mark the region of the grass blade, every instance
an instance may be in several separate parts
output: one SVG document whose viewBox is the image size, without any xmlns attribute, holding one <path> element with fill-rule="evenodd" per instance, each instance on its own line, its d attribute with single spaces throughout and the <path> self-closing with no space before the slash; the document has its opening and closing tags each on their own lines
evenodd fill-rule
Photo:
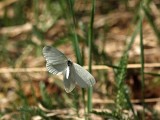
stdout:
<svg viewBox="0 0 160 120">
<path fill-rule="evenodd" d="M 139 25 L 140 33 L 140 50 L 141 52 L 140 56 L 141 62 L 141 74 L 142 88 L 142 97 L 143 111 L 143 115 L 142 113 L 143 120 L 145 120 L 145 113 L 144 108 L 145 110 L 144 99 L 144 86 L 145 88 L 144 83 L 144 53 L 143 40 L 143 33 L 142 24 L 143 18 L 140 14 L 140 27 Z"/>
<path fill-rule="evenodd" d="M 142 4 L 142 8 L 148 21 L 152 28 L 155 33 L 155 34 L 159 41 L 158 41 L 160 44 L 160 32 L 155 24 L 153 19 L 148 9 L 143 5 Z"/>
<path fill-rule="evenodd" d="M 74 10 L 73 5 L 74 7 L 74 2 L 75 1 L 71 0 L 66 1 L 68 2 L 69 10 L 70 11 L 73 23 L 74 24 L 70 26 L 73 26 L 70 28 L 71 32 L 71 33 L 73 37 L 72 41 L 74 49 L 76 55 L 77 61 L 80 65 L 84 65 L 83 64 L 81 53 L 80 51 L 78 39 L 76 31 L 76 27 L 77 27 L 76 23 Z M 85 101 L 85 97 L 83 97 L 82 100 L 82 101 L 85 107 L 86 104 Z M 85 95 L 85 92 L 83 88 L 82 87 L 82 96 L 86 96 Z M 86 110 L 84 106 L 84 113 L 86 113 Z M 78 112 L 79 112 L 77 108 L 77 114 L 78 116 Z"/>
<path fill-rule="evenodd" d="M 80 50 L 79 46 L 78 39 L 76 31 L 76 23 L 74 11 L 73 7 L 74 5 L 73 6 L 73 1 L 72 0 L 68 0 L 69 9 L 72 17 L 73 23 L 73 27 L 71 29 L 72 34 L 74 38 L 73 40 L 73 44 L 76 55 L 77 61 L 81 66 L 83 64 Z"/>
<path fill-rule="evenodd" d="M 91 74 L 92 70 L 92 48 L 93 34 L 93 26 L 94 20 L 95 6 L 95 0 L 92 0 L 92 6 L 91 15 L 89 29 L 89 35 L 87 36 L 89 36 L 88 40 L 89 50 L 89 65 L 88 68 L 89 66 L 89 71 Z M 87 105 L 88 113 L 92 111 L 92 95 L 93 89 L 91 86 L 88 90 L 88 104 Z"/>
</svg>

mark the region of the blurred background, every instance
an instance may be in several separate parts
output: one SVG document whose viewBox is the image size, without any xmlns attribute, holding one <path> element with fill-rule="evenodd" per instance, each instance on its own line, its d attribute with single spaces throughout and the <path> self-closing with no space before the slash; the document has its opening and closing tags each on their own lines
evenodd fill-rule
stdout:
<svg viewBox="0 0 160 120">
<path fill-rule="evenodd" d="M 42 54 L 42 50 L 44 46 L 49 45 L 54 46 L 62 52 L 73 61 L 81 64 L 88 68 L 89 54 L 89 31 L 93 30 L 92 51 L 92 73 L 96 80 L 96 84 L 93 88 L 92 104 L 94 112 L 89 117 L 94 120 L 113 119 L 135 119 L 134 112 L 130 109 L 133 108 L 139 120 L 143 119 L 148 120 L 156 120 L 160 119 L 160 55 L 160 7 L 160 0 L 123 0 L 119 1 L 115 0 L 99 0 L 95 1 L 95 7 L 93 29 L 89 27 L 92 13 L 93 1 L 89 0 L 16 0 L 0 0 L 0 118 L 3 120 L 19 119 L 23 120 L 60 119 L 84 119 L 84 109 L 86 105 L 84 101 L 87 101 L 87 93 L 78 86 L 74 90 L 71 94 L 67 94 L 64 89 L 62 80 L 62 76 L 55 76 L 48 73 L 45 68 L 45 60 Z M 122 66 L 128 64 L 125 74 L 123 85 L 126 87 L 132 107 L 125 107 L 125 99 L 121 98 L 123 106 L 117 100 L 119 101 L 116 78 L 117 75 L 115 71 L 116 66 L 121 65 L 122 62 Z M 124 59 L 120 58 L 124 56 L 124 52 L 129 45 L 127 63 L 123 63 Z M 81 62 L 78 61 L 76 41 L 78 41 L 78 45 L 81 55 Z M 139 27 L 139 21 L 142 17 L 142 27 Z M 141 66 L 146 65 L 142 74 L 141 73 Z M 140 39 L 141 34 L 143 37 L 143 44 L 141 44 Z M 144 51 L 144 56 L 141 53 L 141 47 Z M 145 76 L 144 77 L 143 83 L 141 75 Z M 144 57 L 144 62 L 140 60 Z"/>
</svg>

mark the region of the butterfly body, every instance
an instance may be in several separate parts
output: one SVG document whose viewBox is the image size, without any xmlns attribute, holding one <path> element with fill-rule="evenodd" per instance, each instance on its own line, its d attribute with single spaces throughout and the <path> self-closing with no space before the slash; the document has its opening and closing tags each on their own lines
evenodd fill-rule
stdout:
<svg viewBox="0 0 160 120">
<path fill-rule="evenodd" d="M 67 62 L 68 67 L 69 66 L 73 65 L 73 64 L 69 59 Z"/>
</svg>

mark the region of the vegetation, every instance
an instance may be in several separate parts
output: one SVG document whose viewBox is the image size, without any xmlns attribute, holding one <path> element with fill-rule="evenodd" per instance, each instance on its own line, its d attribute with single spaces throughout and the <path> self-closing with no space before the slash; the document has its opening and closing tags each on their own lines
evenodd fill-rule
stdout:
<svg viewBox="0 0 160 120">
<path fill-rule="evenodd" d="M 159 101 L 160 93 L 159 94 L 160 87 L 160 65 L 159 63 L 160 59 L 159 50 L 160 32 L 159 28 L 160 2 L 157 0 L 137 0 L 133 1 L 125 0 L 118 1 L 108 0 L 86 0 L 82 1 L 78 0 L 1 0 L 0 3 L 0 89 L 0 118 L 3 120 L 39 120 L 44 119 L 48 120 L 59 119 L 89 119 L 96 120 L 100 119 L 127 120 L 156 120 L 160 119 Z M 45 60 L 42 54 L 42 50 L 45 45 L 50 45 L 55 47 L 61 51 L 73 61 L 85 67 L 96 78 L 96 84 L 91 88 L 81 88 L 77 86 L 71 93 L 66 93 L 63 87 L 61 76 L 56 76 L 48 73 L 45 68 Z"/>
</svg>

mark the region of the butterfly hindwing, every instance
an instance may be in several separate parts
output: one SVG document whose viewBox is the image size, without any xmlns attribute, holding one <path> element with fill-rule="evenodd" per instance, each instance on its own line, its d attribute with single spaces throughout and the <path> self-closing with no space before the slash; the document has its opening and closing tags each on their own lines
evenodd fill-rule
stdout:
<svg viewBox="0 0 160 120">
<path fill-rule="evenodd" d="M 67 66 L 66 63 L 54 65 L 51 63 L 46 63 L 46 67 L 49 72 L 53 74 L 60 74 L 65 70 Z"/>
<path fill-rule="evenodd" d="M 75 79 L 74 75 L 73 66 L 68 66 L 66 70 L 65 72 L 64 70 L 63 78 L 64 76 L 64 81 L 63 79 L 65 89 L 67 93 L 71 92 L 75 87 Z M 69 74 L 69 75 L 68 76 L 68 74 Z"/>
<path fill-rule="evenodd" d="M 74 76 L 75 78 L 76 83 L 81 87 L 85 88 L 86 87 L 92 87 L 95 83 L 95 79 L 94 78 L 89 72 L 79 65 L 75 63 L 73 63 L 73 65 L 75 72 Z"/>
</svg>

